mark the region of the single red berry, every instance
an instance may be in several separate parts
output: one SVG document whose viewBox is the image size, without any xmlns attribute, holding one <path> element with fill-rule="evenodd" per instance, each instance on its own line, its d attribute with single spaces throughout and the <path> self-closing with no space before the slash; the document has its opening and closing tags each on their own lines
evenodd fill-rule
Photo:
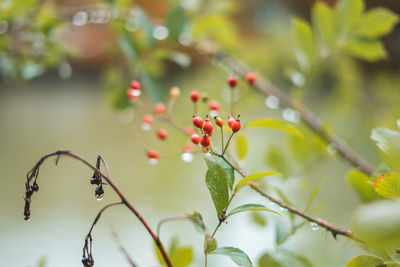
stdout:
<svg viewBox="0 0 400 267">
<path fill-rule="evenodd" d="M 202 127 L 203 131 L 208 134 L 211 135 L 210 132 L 211 134 L 213 130 L 213 126 L 208 117 L 208 114 L 206 118 L 206 119 L 203 124 Z"/>
<path fill-rule="evenodd" d="M 254 84 L 255 80 L 256 82 L 256 77 L 255 73 L 251 72 L 249 72 L 248 74 L 247 72 L 246 79 L 247 83 L 250 84 Z"/>
<path fill-rule="evenodd" d="M 207 135 L 209 134 L 206 134 L 202 136 L 200 142 L 203 147 L 207 147 L 210 146 L 211 140 L 209 136 Z"/>
<path fill-rule="evenodd" d="M 130 82 L 130 86 L 132 89 L 141 90 L 141 86 L 139 82 L 135 80 L 133 80 Z"/>
<path fill-rule="evenodd" d="M 193 127 L 189 126 L 186 126 L 184 129 L 185 133 L 189 135 L 193 134 L 194 132 L 194 131 Z"/>
<path fill-rule="evenodd" d="M 234 76 L 230 76 L 227 81 L 229 86 L 232 88 L 234 88 L 236 86 L 237 82 L 237 78 Z"/>
<path fill-rule="evenodd" d="M 133 100 L 137 98 L 138 96 L 135 91 L 137 89 L 129 88 L 127 91 L 127 95 L 130 100 Z"/>
<path fill-rule="evenodd" d="M 201 129 L 203 125 L 204 122 L 203 122 L 202 118 L 196 115 L 193 115 L 193 125 Z"/>
<path fill-rule="evenodd" d="M 160 115 L 164 114 L 165 110 L 165 105 L 162 103 L 158 103 L 154 108 L 154 112 L 159 115 Z"/>
<path fill-rule="evenodd" d="M 209 110 L 214 110 L 219 111 L 220 107 L 220 105 L 218 101 L 211 101 L 209 104 Z"/>
<path fill-rule="evenodd" d="M 223 123 L 222 119 L 218 116 L 215 116 L 214 118 L 216 123 L 219 127 L 223 127 Z"/>
<path fill-rule="evenodd" d="M 193 102 L 197 102 L 199 100 L 200 96 L 200 95 L 199 91 L 195 90 L 190 93 L 190 97 Z"/>
<path fill-rule="evenodd" d="M 232 128 L 232 125 L 235 121 L 235 119 L 231 116 L 229 114 L 228 118 L 228 122 L 227 123 L 230 128 Z"/>
<path fill-rule="evenodd" d="M 186 153 L 192 153 L 194 152 L 194 148 L 192 144 L 190 143 L 186 143 L 183 148 L 183 152 Z"/>
<path fill-rule="evenodd" d="M 157 132 L 158 137 L 162 140 L 163 140 L 167 139 L 168 135 L 167 131 L 163 129 L 159 129 Z"/>
<path fill-rule="evenodd" d="M 236 120 L 233 123 L 231 127 L 233 133 L 235 133 L 239 131 L 241 129 L 241 125 L 239 117 L 241 116 L 238 116 Z"/>
<path fill-rule="evenodd" d="M 199 144 L 200 142 L 200 138 L 198 134 L 194 133 L 191 135 L 191 141 L 195 144 Z"/>
<path fill-rule="evenodd" d="M 159 157 L 159 153 L 157 151 L 153 150 L 149 150 L 147 153 L 149 158 L 152 159 L 158 159 Z"/>
<path fill-rule="evenodd" d="M 152 118 L 154 117 L 148 114 L 147 114 L 142 117 L 142 121 L 143 123 L 152 124 L 154 119 Z"/>
</svg>

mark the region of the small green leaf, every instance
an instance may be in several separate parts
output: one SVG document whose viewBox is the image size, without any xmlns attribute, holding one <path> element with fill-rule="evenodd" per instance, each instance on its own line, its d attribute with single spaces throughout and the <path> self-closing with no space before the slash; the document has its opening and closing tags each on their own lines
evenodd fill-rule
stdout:
<svg viewBox="0 0 400 267">
<path fill-rule="evenodd" d="M 170 253 L 170 259 L 174 267 L 185 267 L 191 264 L 191 263 L 193 259 L 193 248 L 189 246 L 174 246 L 173 250 Z"/>
<path fill-rule="evenodd" d="M 313 265 L 309 259 L 303 255 L 296 253 L 292 251 L 286 250 L 280 250 L 290 257 L 294 258 L 297 261 L 303 266 L 308 267 L 312 267 Z"/>
<path fill-rule="evenodd" d="M 362 202 L 370 202 L 378 198 L 378 196 L 374 189 L 370 179 L 367 175 L 360 171 L 356 169 L 351 169 L 346 175 L 346 181 L 350 188 L 352 188 L 358 196 Z"/>
<path fill-rule="evenodd" d="M 212 166 L 216 164 L 220 165 L 226 174 L 228 178 L 228 185 L 231 191 L 233 188 L 233 187 L 235 180 L 234 169 L 221 157 L 214 155 L 210 156 L 205 156 L 205 159 L 208 167 Z M 231 161 L 231 160 L 228 155 L 225 155 L 223 156 L 227 158 L 227 160 Z"/>
<path fill-rule="evenodd" d="M 307 202 L 305 210 L 308 211 L 308 210 L 311 206 L 312 203 L 320 189 L 325 180 L 325 178 L 323 178 L 318 181 L 318 182 L 314 187 L 310 194 L 308 199 Z"/>
<path fill-rule="evenodd" d="M 375 8 L 367 12 L 362 24 L 361 28 L 357 32 L 357 34 L 367 38 L 377 38 L 389 33 L 393 30 L 394 26 L 398 23 L 399 19 L 397 15 L 391 11 L 385 8 Z"/>
<path fill-rule="evenodd" d="M 260 172 L 254 173 L 245 177 L 236 184 L 235 189 L 234 191 L 237 192 L 241 187 L 245 186 L 248 182 L 256 180 L 267 176 L 274 175 L 282 175 L 278 173 L 273 171 L 262 171 L 264 172 Z"/>
<path fill-rule="evenodd" d="M 376 266 L 384 263 L 383 260 L 377 257 L 368 255 L 360 255 L 355 257 L 348 262 L 346 263 L 346 267 L 376 267 Z"/>
<path fill-rule="evenodd" d="M 317 53 L 316 45 L 313 33 L 309 24 L 309 23 L 299 18 L 293 18 L 292 21 L 292 32 L 296 46 L 296 57 L 299 63 L 302 68 L 306 68 L 310 66 L 316 58 Z"/>
<path fill-rule="evenodd" d="M 275 222 L 274 226 L 275 228 L 275 244 L 279 243 L 280 241 L 284 239 L 290 234 L 290 230 L 289 228 L 284 221 L 280 219 L 276 219 Z"/>
<path fill-rule="evenodd" d="M 355 39 L 350 41 L 346 43 L 344 47 L 344 51 L 348 54 L 352 56 L 354 56 L 364 60 L 371 61 L 375 61 L 383 59 L 387 58 L 386 57 L 386 51 L 382 43 L 378 40 Z"/>
<path fill-rule="evenodd" d="M 169 37 L 174 40 L 177 40 L 184 29 L 188 21 L 187 15 L 184 8 L 180 5 L 179 4 L 172 7 L 167 14 L 166 25 L 169 30 Z"/>
<path fill-rule="evenodd" d="M 333 11 L 325 2 L 318 1 L 313 5 L 312 12 L 312 20 L 319 40 L 322 47 L 322 52 L 325 53 L 325 50 L 330 50 L 335 42 L 335 28 L 334 15 Z"/>
<path fill-rule="evenodd" d="M 258 262 L 258 266 L 261 267 L 284 267 L 283 263 L 281 262 L 273 256 L 272 257 L 272 253 L 264 253 L 260 258 Z"/>
<path fill-rule="evenodd" d="M 204 223 L 202 215 L 199 212 L 195 211 L 191 214 L 187 214 L 186 216 L 191 219 L 191 221 L 195 227 L 197 231 L 201 233 L 202 234 L 206 234 L 206 227 Z"/>
<path fill-rule="evenodd" d="M 205 237 L 205 247 L 206 253 L 209 253 L 213 251 L 217 248 L 217 242 L 215 238 L 214 237 L 206 236 Z"/>
<path fill-rule="evenodd" d="M 265 211 L 274 213 L 280 215 L 279 213 L 273 210 L 269 209 L 263 205 L 259 204 L 244 204 L 230 211 L 226 217 L 228 217 L 234 214 L 246 211 L 257 211 L 255 210 L 261 211 Z"/>
<path fill-rule="evenodd" d="M 390 173 L 385 173 L 376 178 L 374 185 L 375 191 L 380 195 L 386 198 L 396 199 L 400 199 L 400 178 L 397 174 L 393 172 L 388 172 Z"/>
<path fill-rule="evenodd" d="M 280 148 L 276 146 L 271 146 L 267 151 L 265 156 L 266 158 L 266 163 L 268 167 L 283 174 L 287 177 L 290 175 L 290 166 L 287 161 L 287 158 L 281 148 Z"/>
<path fill-rule="evenodd" d="M 218 218 L 221 216 L 222 212 L 227 206 L 229 201 L 228 178 L 226 174 L 220 165 L 216 164 L 211 164 L 208 166 L 208 170 L 206 174 L 206 183 L 210 193 L 216 209 Z"/>
<path fill-rule="evenodd" d="M 218 248 L 211 253 L 212 254 L 224 255 L 230 257 L 234 262 L 240 266 L 251 267 L 253 266 L 249 258 L 246 253 L 245 253 L 241 250 L 237 248 L 231 247 L 222 247 Z"/>
<path fill-rule="evenodd" d="M 354 28 L 361 19 L 362 17 L 362 13 L 364 10 L 364 4 L 363 0 L 340 0 L 335 6 L 335 23 L 337 30 L 337 32 L 339 39 L 343 39 L 347 37 L 347 36 Z"/>
<path fill-rule="evenodd" d="M 248 144 L 247 140 L 243 134 L 237 134 L 236 139 L 236 151 L 239 158 L 239 160 L 240 160 L 244 159 L 247 153 L 248 149 Z"/>
<path fill-rule="evenodd" d="M 400 171 L 399 164 L 400 166 L 400 132 L 380 127 L 373 129 L 371 135 L 371 139 L 375 141 L 380 149 L 384 152 L 383 156 L 389 165 L 392 169 L 396 169 Z"/>
<path fill-rule="evenodd" d="M 291 124 L 287 122 L 282 119 L 276 118 L 259 118 L 261 119 L 256 119 L 251 121 L 245 125 L 245 128 L 252 127 L 260 127 L 269 128 L 286 132 L 290 134 L 298 136 L 299 138 L 303 138 L 304 137 L 300 130 L 292 124 Z"/>
<path fill-rule="evenodd" d="M 251 214 L 251 218 L 254 223 L 259 226 L 263 227 L 267 225 L 267 221 L 264 215 L 257 212 L 252 212 Z"/>
</svg>

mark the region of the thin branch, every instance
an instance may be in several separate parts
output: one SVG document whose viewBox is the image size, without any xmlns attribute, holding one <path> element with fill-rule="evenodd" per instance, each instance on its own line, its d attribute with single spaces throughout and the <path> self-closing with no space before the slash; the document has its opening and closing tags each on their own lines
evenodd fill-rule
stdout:
<svg viewBox="0 0 400 267">
<path fill-rule="evenodd" d="M 117 234 L 113 228 L 112 233 L 112 235 L 114 239 L 115 239 L 117 243 L 119 248 L 125 256 L 132 267 L 137 267 L 137 265 L 129 254 L 125 247 L 122 244 Z"/>
<path fill-rule="evenodd" d="M 175 216 L 173 217 L 169 217 L 161 219 L 158 223 L 157 228 L 157 235 L 160 236 L 160 231 L 162 224 L 166 223 L 165 222 L 181 220 L 192 220 L 192 218 L 185 216 Z"/>
<path fill-rule="evenodd" d="M 252 86 L 257 89 L 265 95 L 272 95 L 278 98 L 281 104 L 297 111 L 301 116 L 304 122 L 315 132 L 323 138 L 327 142 L 334 145 L 341 156 L 342 156 L 355 166 L 359 168 L 368 175 L 372 175 L 375 171 L 375 168 L 371 164 L 352 148 L 342 139 L 326 129 L 323 125 L 322 121 L 313 113 L 304 106 L 298 103 L 296 103 L 280 89 L 275 86 L 265 79 L 259 77 Z M 245 77 L 247 73 L 251 71 L 249 67 L 242 63 L 229 57 L 222 53 L 211 53 L 210 55 L 230 68 L 240 76 Z"/>
<path fill-rule="evenodd" d="M 30 189 L 30 181 L 37 176 L 38 171 L 40 167 L 46 159 L 55 156 L 55 157 L 66 156 L 73 158 L 83 163 L 90 168 L 96 172 L 107 181 L 108 185 L 115 191 L 120 198 L 122 203 L 130 210 L 131 210 L 143 225 L 151 236 L 154 241 L 159 249 L 167 265 L 167 266 L 171 267 L 172 265 L 167 253 L 163 245 L 158 236 L 154 233 L 152 229 L 147 222 L 141 215 L 126 198 L 108 176 L 103 173 L 97 168 L 85 159 L 69 151 L 65 150 L 59 150 L 43 156 L 27 174 L 26 190 L 25 203 L 24 214 L 26 219 L 30 219 L 30 205 L 32 193 Z"/>
</svg>

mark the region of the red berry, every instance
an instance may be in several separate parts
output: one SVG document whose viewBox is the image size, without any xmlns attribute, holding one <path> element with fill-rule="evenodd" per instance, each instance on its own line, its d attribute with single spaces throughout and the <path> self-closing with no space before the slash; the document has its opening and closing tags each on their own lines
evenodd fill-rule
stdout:
<svg viewBox="0 0 400 267">
<path fill-rule="evenodd" d="M 251 72 L 249 72 L 248 74 L 247 72 L 246 79 L 247 83 L 250 84 L 254 84 L 255 80 L 256 82 L 256 77 L 255 73 Z"/>
<path fill-rule="evenodd" d="M 228 116 L 228 122 L 227 123 L 230 128 L 232 127 L 232 125 L 235 121 L 235 120 L 232 116 Z"/>
<path fill-rule="evenodd" d="M 192 144 L 188 143 L 186 143 L 183 148 L 183 152 L 186 153 L 192 153 L 194 152 L 194 148 Z"/>
<path fill-rule="evenodd" d="M 142 117 L 142 121 L 143 123 L 152 124 L 154 119 L 152 118 L 154 117 L 148 114 L 147 114 Z"/>
<path fill-rule="evenodd" d="M 154 159 L 158 159 L 159 157 L 159 153 L 157 151 L 153 150 L 149 150 L 147 153 L 149 158 Z"/>
<path fill-rule="evenodd" d="M 127 95 L 130 100 L 133 100 L 137 98 L 138 96 L 135 92 L 136 89 L 130 88 L 127 90 Z"/>
<path fill-rule="evenodd" d="M 154 112 L 159 115 L 160 115 L 164 114 L 165 110 L 165 105 L 162 103 L 158 103 L 154 108 Z"/>
<path fill-rule="evenodd" d="M 202 126 L 203 131 L 208 134 L 211 135 L 213 130 L 213 126 L 209 119 L 208 120 L 208 116 L 207 115 L 205 122 L 204 120 L 204 124 Z"/>
<path fill-rule="evenodd" d="M 193 115 L 193 125 L 199 128 L 202 128 L 204 122 L 203 122 L 202 118 L 196 115 Z"/>
<path fill-rule="evenodd" d="M 203 147 L 207 147 L 210 146 L 211 141 L 210 137 L 206 134 L 202 136 L 200 142 Z"/>
<path fill-rule="evenodd" d="M 157 132 L 158 137 L 163 140 L 167 139 L 168 135 L 167 131 L 163 129 L 159 129 Z"/>
<path fill-rule="evenodd" d="M 210 110 L 214 110 L 219 111 L 220 107 L 220 105 L 218 101 L 211 101 L 209 104 L 209 108 Z"/>
<path fill-rule="evenodd" d="M 232 88 L 234 88 L 236 86 L 237 82 L 237 78 L 234 76 L 230 76 L 227 81 L 229 86 Z"/>
<path fill-rule="evenodd" d="M 200 95 L 199 91 L 195 90 L 190 93 L 190 97 L 193 102 L 197 102 L 200 97 Z"/>
<path fill-rule="evenodd" d="M 193 127 L 189 126 L 186 126 L 184 129 L 185 133 L 189 135 L 193 134 L 194 132 L 194 131 Z"/>
<path fill-rule="evenodd" d="M 238 117 L 233 123 L 231 127 L 233 133 L 239 132 L 238 131 L 241 129 L 241 125 L 239 117 L 241 116 L 238 116 Z"/>
<path fill-rule="evenodd" d="M 194 133 L 191 135 L 191 141 L 195 144 L 199 144 L 200 142 L 200 138 L 198 134 Z"/>
<path fill-rule="evenodd" d="M 132 80 L 130 83 L 130 87 L 133 89 L 140 90 L 141 88 L 141 86 L 139 82 L 135 80 Z"/>
<path fill-rule="evenodd" d="M 221 118 L 219 116 L 215 116 L 217 117 L 214 117 L 216 124 L 220 127 L 222 127 L 223 126 L 223 122 Z"/>
</svg>

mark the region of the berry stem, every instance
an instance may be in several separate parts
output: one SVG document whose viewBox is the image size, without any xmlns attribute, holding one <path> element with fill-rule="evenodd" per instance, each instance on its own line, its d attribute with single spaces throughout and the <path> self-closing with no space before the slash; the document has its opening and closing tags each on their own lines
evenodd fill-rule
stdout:
<svg viewBox="0 0 400 267">
<path fill-rule="evenodd" d="M 221 151 L 224 151 L 224 135 L 222 127 L 220 127 L 221 135 L 221 140 L 222 146 L 221 147 Z"/>
<path fill-rule="evenodd" d="M 222 155 L 221 153 L 221 158 L 225 153 L 226 151 L 229 146 L 231 140 L 234 134 L 233 131 L 230 136 L 224 149 L 223 150 Z"/>
</svg>

